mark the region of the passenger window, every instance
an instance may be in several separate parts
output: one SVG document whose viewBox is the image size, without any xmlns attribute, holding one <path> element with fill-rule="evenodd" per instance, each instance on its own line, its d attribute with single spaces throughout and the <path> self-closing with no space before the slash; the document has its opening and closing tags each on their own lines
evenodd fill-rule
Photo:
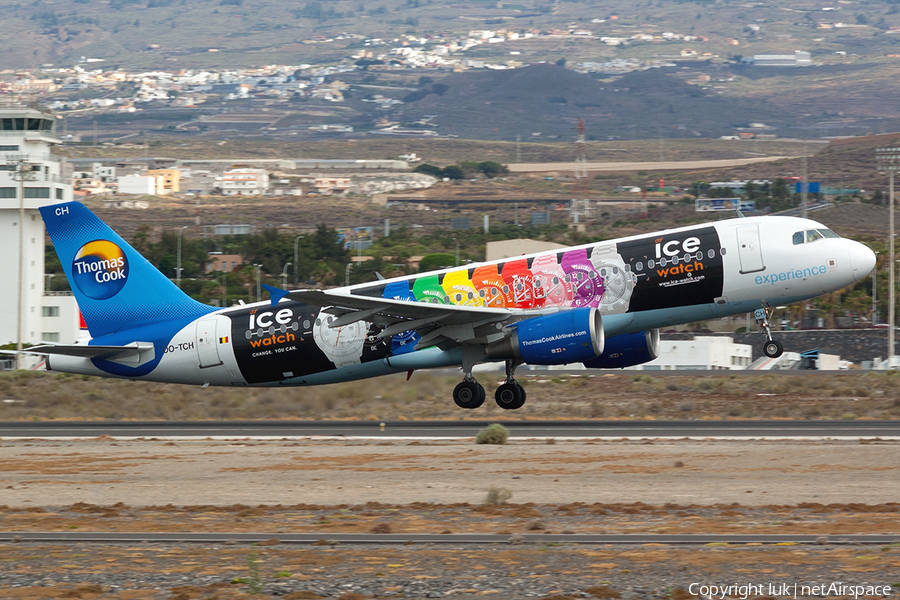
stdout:
<svg viewBox="0 0 900 600">
<path fill-rule="evenodd" d="M 804 233 L 801 231 L 793 234 L 793 245 L 799 245 L 804 243 Z"/>
<path fill-rule="evenodd" d="M 806 239 L 807 243 L 819 240 L 820 239 L 824 239 L 824 236 L 815 230 L 807 230 L 806 233 Z"/>
</svg>

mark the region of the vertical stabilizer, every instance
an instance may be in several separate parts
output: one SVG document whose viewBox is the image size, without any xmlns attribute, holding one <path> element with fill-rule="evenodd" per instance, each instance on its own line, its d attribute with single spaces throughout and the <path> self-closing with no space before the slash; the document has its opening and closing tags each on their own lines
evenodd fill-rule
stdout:
<svg viewBox="0 0 900 600">
<path fill-rule="evenodd" d="M 92 337 L 97 337 L 154 323 L 189 317 L 197 317 L 216 310 L 189 297 L 80 202 L 70 202 L 40 208 L 42 216 L 79 307 Z"/>
</svg>

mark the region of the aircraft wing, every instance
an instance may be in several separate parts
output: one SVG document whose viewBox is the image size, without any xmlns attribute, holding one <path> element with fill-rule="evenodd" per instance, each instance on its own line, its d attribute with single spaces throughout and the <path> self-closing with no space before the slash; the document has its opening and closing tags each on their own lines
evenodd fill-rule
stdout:
<svg viewBox="0 0 900 600">
<path fill-rule="evenodd" d="M 434 344 L 444 346 L 473 341 L 493 341 L 510 334 L 503 326 L 525 318 L 543 314 L 547 311 L 436 304 L 389 299 L 318 290 L 303 290 L 286 293 L 286 297 L 299 302 L 322 307 L 324 311 L 337 317 L 329 326 L 333 328 L 364 320 L 384 327 L 377 337 L 384 338 L 408 331 L 414 331 L 422 336 L 416 348 Z"/>
<path fill-rule="evenodd" d="M 131 359 L 140 359 L 141 354 L 148 352 L 154 353 L 154 345 L 150 342 L 133 342 L 123 346 L 89 345 L 82 344 L 62 345 L 55 345 L 49 344 L 34 346 L 27 348 L 22 352 L 49 355 L 62 355 L 92 359 L 97 358 L 106 360 L 127 361 Z"/>
</svg>

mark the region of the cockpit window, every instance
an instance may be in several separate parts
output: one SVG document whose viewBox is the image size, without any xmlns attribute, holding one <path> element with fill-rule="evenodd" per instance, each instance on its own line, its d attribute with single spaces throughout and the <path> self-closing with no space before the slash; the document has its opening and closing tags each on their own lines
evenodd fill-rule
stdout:
<svg viewBox="0 0 900 600">
<path fill-rule="evenodd" d="M 811 230 L 795 232 L 792 237 L 793 245 L 798 245 L 808 243 L 827 238 L 839 238 L 841 237 L 829 229 L 820 229 L 818 230 Z"/>
<path fill-rule="evenodd" d="M 806 230 L 806 242 L 809 243 L 820 239 L 824 239 L 824 236 L 816 230 Z"/>
</svg>

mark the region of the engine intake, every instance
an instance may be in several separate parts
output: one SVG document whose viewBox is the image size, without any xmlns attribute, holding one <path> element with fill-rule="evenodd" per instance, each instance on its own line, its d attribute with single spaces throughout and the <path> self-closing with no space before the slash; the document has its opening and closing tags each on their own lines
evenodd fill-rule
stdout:
<svg viewBox="0 0 900 600">
<path fill-rule="evenodd" d="M 653 360 L 659 356 L 660 341 L 658 328 L 652 330 L 614 336 L 606 339 L 604 350 L 599 356 L 584 362 L 586 368 L 601 368 L 605 369 L 622 368 L 642 364 Z"/>
<path fill-rule="evenodd" d="M 487 346 L 486 353 L 489 359 L 507 359 L 522 360 L 526 363 L 534 365 L 555 365 L 581 362 L 598 357 L 603 353 L 605 337 L 601 317 L 598 309 L 585 307 L 563 311 L 549 315 L 528 319 L 515 324 L 515 329 L 510 336 Z"/>
</svg>

